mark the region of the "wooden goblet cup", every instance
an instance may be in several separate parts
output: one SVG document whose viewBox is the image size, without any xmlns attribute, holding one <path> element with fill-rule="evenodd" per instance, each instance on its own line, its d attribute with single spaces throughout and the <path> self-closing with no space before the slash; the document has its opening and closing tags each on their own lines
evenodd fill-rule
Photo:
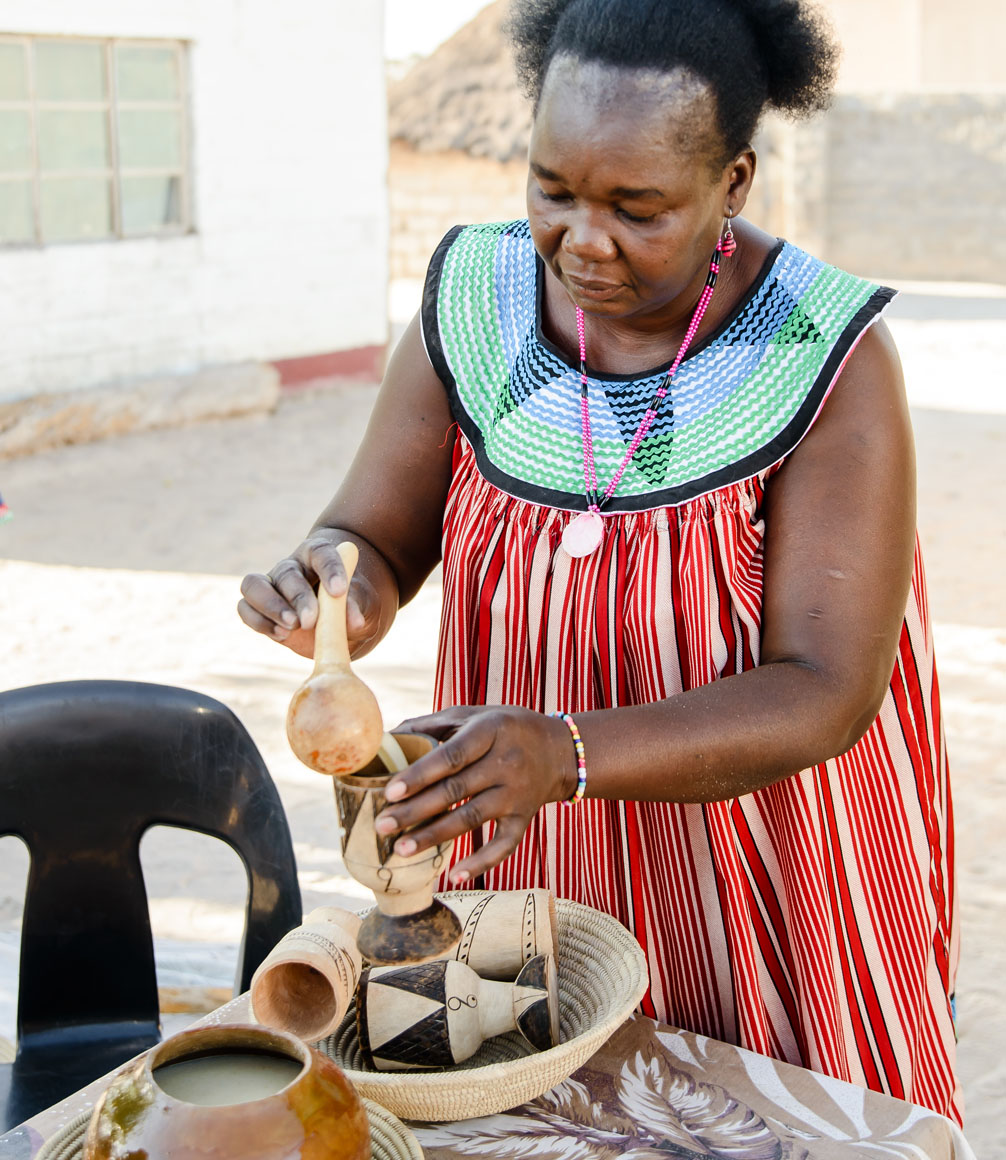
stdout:
<svg viewBox="0 0 1006 1160">
<path fill-rule="evenodd" d="M 545 954 L 529 960 L 513 983 L 484 980 L 462 962 L 450 960 L 398 967 L 375 967 L 364 970 L 357 993 L 357 1026 L 360 1045 L 369 1064 L 377 1070 L 389 1071 L 452 1067 L 473 1055 L 485 1039 L 517 1029 L 537 1051 L 554 1046 L 559 1040 L 557 979 L 554 958 Z"/>
<path fill-rule="evenodd" d="M 456 913 L 463 926 L 463 934 L 458 946 L 442 957 L 452 957 L 472 968 L 483 979 L 514 981 L 526 962 L 543 953 L 555 957 L 558 944 L 554 893 L 548 889 L 532 888 L 525 890 L 495 891 L 468 890 L 442 892 L 437 896 Z"/>
<path fill-rule="evenodd" d="M 307 915 L 303 924 L 285 935 L 258 967 L 251 982 L 250 997 L 253 1015 L 258 1022 L 289 1032 L 308 1042 L 315 1042 L 330 1034 L 338 1027 L 350 1005 L 362 971 L 362 963 L 356 940 L 361 921 L 357 915 L 335 907 L 321 907 Z"/>
<path fill-rule="evenodd" d="M 374 891 L 377 908 L 364 918 L 356 942 L 363 957 L 375 964 L 422 963 L 454 948 L 461 936 L 462 925 L 452 910 L 433 896 L 433 885 L 448 859 L 453 840 L 406 857 L 393 852 L 398 835 L 380 836 L 375 829 L 375 818 L 387 804 L 384 789 L 393 776 L 377 758 L 357 773 L 333 778 L 336 803 L 342 829 L 342 853 L 346 868 L 353 877 Z M 394 734 L 410 764 L 433 749 L 435 740 L 423 734 Z"/>
</svg>

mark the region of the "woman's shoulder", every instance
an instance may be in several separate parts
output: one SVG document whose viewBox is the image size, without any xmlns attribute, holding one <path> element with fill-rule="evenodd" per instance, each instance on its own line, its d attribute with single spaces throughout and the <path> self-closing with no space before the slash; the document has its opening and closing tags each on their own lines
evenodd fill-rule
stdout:
<svg viewBox="0 0 1006 1160">
<path fill-rule="evenodd" d="M 453 225 L 445 234 L 441 246 L 446 242 L 452 243 L 460 238 L 466 242 L 471 243 L 479 239 L 486 241 L 503 237 L 518 239 L 523 238 L 530 242 L 530 229 L 528 219 L 524 218 L 505 219 L 494 221 Z"/>
<path fill-rule="evenodd" d="M 482 223 L 453 225 L 445 234 L 432 255 L 427 275 L 427 282 L 433 277 L 439 277 L 445 263 L 449 263 L 453 266 L 474 267 L 496 261 L 496 256 L 502 248 L 509 250 L 513 257 L 523 253 L 526 259 L 533 259 L 534 250 L 528 222 L 526 218 Z"/>
<path fill-rule="evenodd" d="M 453 226 L 444 236 L 431 258 L 425 282 L 422 309 L 423 328 L 429 347 L 458 342 L 464 345 L 468 335 L 480 335 L 485 339 L 514 327 L 513 313 L 519 313 L 521 325 L 532 325 L 537 276 L 536 255 L 527 219 Z M 433 358 L 439 372 L 444 370 Z"/>
<path fill-rule="evenodd" d="M 883 311 L 897 293 L 891 288 L 838 267 L 785 239 L 778 239 L 766 263 L 766 290 L 791 309 L 787 322 L 793 327 L 803 318 L 822 329 L 825 334 L 868 323 Z"/>
</svg>

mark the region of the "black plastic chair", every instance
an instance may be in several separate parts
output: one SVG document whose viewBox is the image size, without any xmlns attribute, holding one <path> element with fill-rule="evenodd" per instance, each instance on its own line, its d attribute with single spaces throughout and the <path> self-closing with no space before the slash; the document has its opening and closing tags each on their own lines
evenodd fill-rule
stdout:
<svg viewBox="0 0 1006 1160">
<path fill-rule="evenodd" d="M 0 1106 L 5 1130 L 52 1104 L 159 1041 L 160 1025 L 152 936 L 139 855 L 140 837 L 152 825 L 178 826 L 216 836 L 231 845 L 244 862 L 249 882 L 244 938 L 239 956 L 236 989 L 246 991 L 255 968 L 280 938 L 301 921 L 301 903 L 290 833 L 278 792 L 253 741 L 233 713 L 216 700 L 188 690 L 139 682 L 73 681 L 0 692 L 0 835 L 19 835 L 31 855 L 21 938 L 16 1060 L 0 1067 Z"/>
</svg>

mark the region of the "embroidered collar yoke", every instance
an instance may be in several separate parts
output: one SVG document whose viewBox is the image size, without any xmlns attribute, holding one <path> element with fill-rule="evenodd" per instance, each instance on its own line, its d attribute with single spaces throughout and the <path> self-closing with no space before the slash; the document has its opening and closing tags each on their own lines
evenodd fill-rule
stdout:
<svg viewBox="0 0 1006 1160">
<path fill-rule="evenodd" d="M 759 474 L 785 457 L 809 430 L 842 366 L 860 336 L 892 298 L 894 292 L 838 270 L 790 244 L 778 242 L 752 287 L 719 329 L 692 348 L 674 376 L 669 393 L 605 510 L 611 514 L 679 504 L 718 488 Z M 433 259 L 422 311 L 423 335 L 433 366 L 448 389 L 455 419 L 473 448 L 480 473 L 502 491 L 530 502 L 575 511 L 584 510 L 579 371 L 541 332 L 544 268 L 534 249 L 527 220 L 456 228 L 444 238 Z M 594 456 L 599 480 L 610 479 L 620 464 L 650 400 L 667 373 L 663 366 L 636 376 L 589 374 L 589 394 Z"/>
</svg>

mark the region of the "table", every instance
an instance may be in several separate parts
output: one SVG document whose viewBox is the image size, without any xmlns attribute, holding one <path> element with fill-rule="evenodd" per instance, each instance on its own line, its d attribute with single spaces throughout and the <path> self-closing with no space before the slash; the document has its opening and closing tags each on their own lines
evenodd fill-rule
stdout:
<svg viewBox="0 0 1006 1160">
<path fill-rule="evenodd" d="M 729 1158 L 733 1160 L 846 1160 L 858 1156 L 881 1160 L 976 1160 L 959 1127 L 931 1111 L 698 1035 L 635 1015 L 572 1077 L 538 1099 L 506 1114 L 445 1124 L 411 1125 L 429 1160 L 448 1160 L 476 1156 L 491 1160 L 609 1160 L 617 1156 L 639 1160 Z M 0 1160 L 31 1160 L 45 1139 L 60 1129 L 97 1098 L 108 1079 L 101 1079 L 0 1137 Z M 249 1021 L 247 1001 L 242 995 L 199 1022 L 208 1025 Z"/>
</svg>

